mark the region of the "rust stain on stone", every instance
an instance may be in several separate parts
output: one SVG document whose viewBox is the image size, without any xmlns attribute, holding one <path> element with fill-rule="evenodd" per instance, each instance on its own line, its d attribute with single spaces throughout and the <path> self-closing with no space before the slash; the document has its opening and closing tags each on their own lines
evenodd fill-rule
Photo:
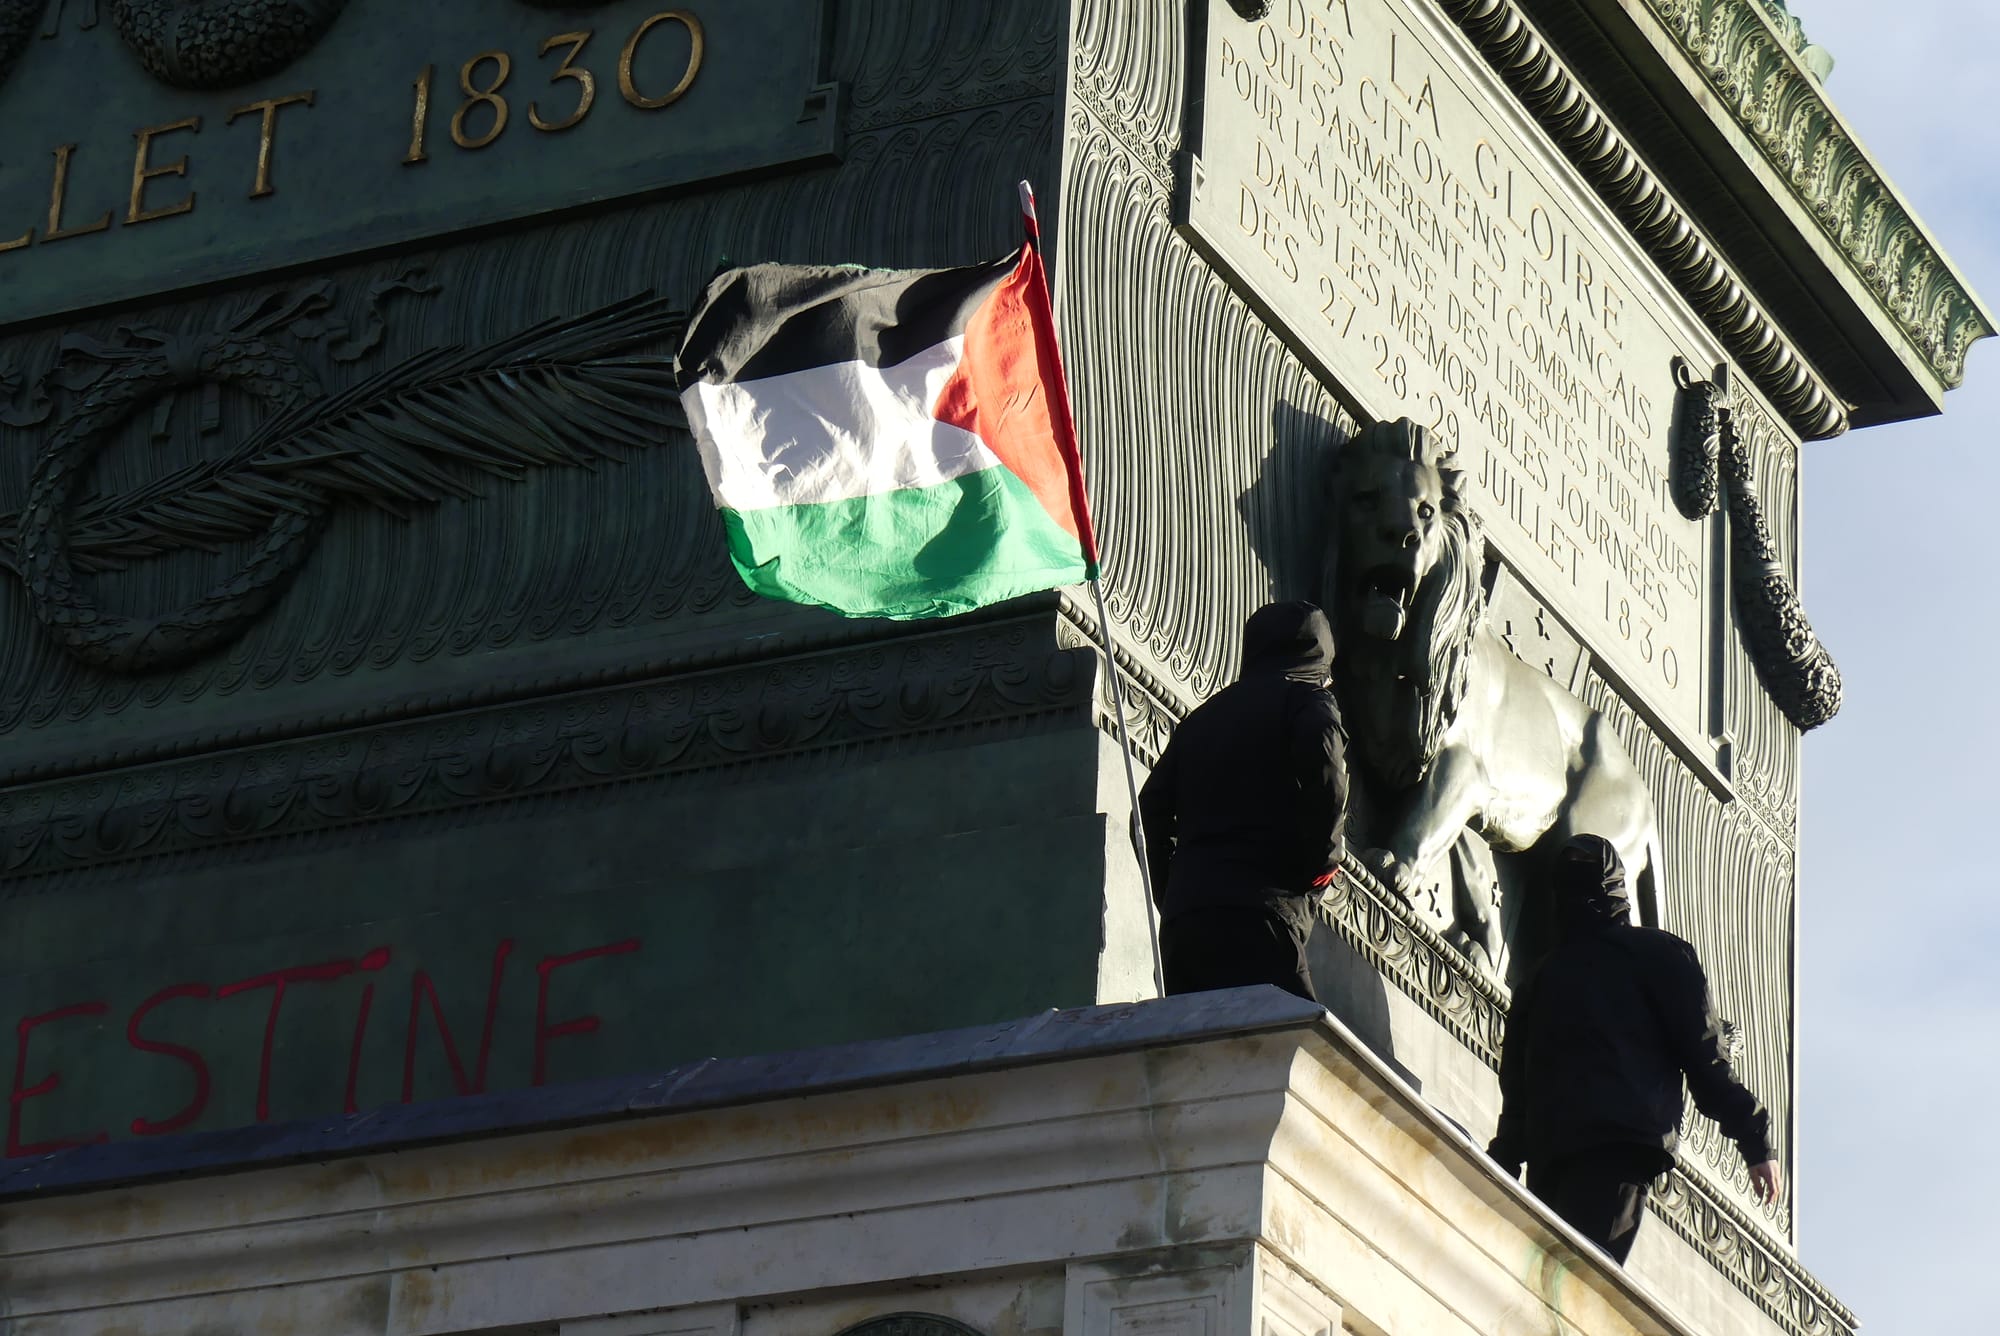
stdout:
<svg viewBox="0 0 2000 1336">
<path fill-rule="evenodd" d="M 386 1193 L 394 1199 L 447 1197 L 547 1179 L 573 1180 L 595 1171 L 627 1168 L 678 1156 L 718 1140 L 713 1118 L 665 1118 L 618 1124 L 560 1135 L 540 1134 L 526 1138 L 489 1143 L 479 1155 L 430 1156 L 421 1152 L 384 1158 L 379 1167 Z"/>
<path fill-rule="evenodd" d="M 397 1277 L 393 1304 L 391 1309 L 399 1329 L 421 1329 L 426 1325 L 425 1318 L 449 1306 L 452 1299 L 452 1286 L 449 1278 L 439 1275 L 432 1267 L 405 1271 Z"/>
<path fill-rule="evenodd" d="M 165 1225 L 164 1212 L 156 1197 L 129 1192 L 120 1194 L 103 1203 L 90 1212 L 90 1233 L 93 1239 L 123 1238 L 133 1234 L 159 1233 Z"/>
<path fill-rule="evenodd" d="M 990 1114 L 990 1102 L 980 1094 L 950 1085 L 940 1085 L 913 1091 L 886 1091 L 865 1100 L 837 1099 L 822 1108 L 809 1103 L 798 1106 L 789 1121 L 803 1140 L 815 1143 L 835 1143 L 962 1130 L 974 1125 Z"/>
</svg>

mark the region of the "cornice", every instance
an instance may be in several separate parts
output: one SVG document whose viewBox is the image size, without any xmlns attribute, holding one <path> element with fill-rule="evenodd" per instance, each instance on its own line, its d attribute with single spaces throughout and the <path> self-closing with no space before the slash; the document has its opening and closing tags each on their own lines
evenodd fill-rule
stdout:
<svg viewBox="0 0 2000 1336">
<path fill-rule="evenodd" d="M 1805 66 L 1815 79 L 1823 83 L 1833 67 L 1831 54 L 1814 44 L 1806 33 L 1800 19 L 1789 11 L 1787 0 L 1757 0 L 1769 22 L 1774 26 L 1788 49 L 1798 55 Z M 1825 62 L 1822 66 L 1814 66 L 1813 53 L 1819 53 Z"/>
<path fill-rule="evenodd" d="M 1031 608 L 1016 615 L 908 636 L 723 664 L 551 695 L 120 767 L 0 791 L 0 882 L 16 894 L 38 878 L 168 858 L 222 859 L 241 848 L 412 819 L 463 819 L 463 813 L 636 782 L 719 782 L 767 763 L 877 755 L 888 748 L 937 746 L 940 737 L 1087 717 L 1091 685 L 1088 663 L 1055 644 L 1048 619 Z"/>
<path fill-rule="evenodd" d="M 1995 332 L 1993 320 L 1853 134 L 1766 7 L 1751 0 L 1641 0 L 1679 52 L 1697 71 L 1739 128 L 1747 135 L 1946 389 L 1961 385 L 1970 344 Z"/>
</svg>

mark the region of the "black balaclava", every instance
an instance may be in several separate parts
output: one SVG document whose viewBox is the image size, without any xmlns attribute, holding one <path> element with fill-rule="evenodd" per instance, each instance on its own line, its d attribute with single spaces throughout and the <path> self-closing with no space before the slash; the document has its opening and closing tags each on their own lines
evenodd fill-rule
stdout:
<svg viewBox="0 0 2000 1336">
<path fill-rule="evenodd" d="M 1327 683 L 1334 658 L 1334 643 L 1330 623 L 1320 608 L 1307 601 L 1266 604 L 1250 615 L 1245 626 L 1241 676 L 1275 672 L 1292 679 L 1322 686 Z"/>
<path fill-rule="evenodd" d="M 1559 935 L 1566 937 L 1612 924 L 1624 925 L 1630 923 L 1630 906 L 1622 860 L 1611 842 L 1597 835 L 1581 834 L 1570 839 L 1556 857 L 1553 875 L 1555 903 Z"/>
</svg>

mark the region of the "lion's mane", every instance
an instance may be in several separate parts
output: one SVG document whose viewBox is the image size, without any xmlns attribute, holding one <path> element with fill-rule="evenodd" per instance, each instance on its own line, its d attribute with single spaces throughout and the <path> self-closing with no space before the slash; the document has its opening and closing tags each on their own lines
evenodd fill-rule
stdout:
<svg viewBox="0 0 2000 1336">
<path fill-rule="evenodd" d="M 1418 783 L 1436 759 L 1465 694 L 1474 643 L 1485 614 L 1483 534 L 1478 519 L 1464 504 L 1464 475 L 1424 428 L 1407 419 L 1369 425 L 1341 450 L 1330 486 L 1333 522 L 1323 577 L 1323 602 L 1333 614 L 1337 636 L 1336 684 L 1362 764 L 1396 791 Z M 1355 589 L 1343 577 L 1349 497 L 1360 484 L 1381 479 L 1387 465 L 1411 461 L 1435 469 L 1440 480 L 1443 527 L 1438 559 L 1420 579 L 1402 635 L 1392 643 L 1367 635 L 1360 627 Z"/>
</svg>

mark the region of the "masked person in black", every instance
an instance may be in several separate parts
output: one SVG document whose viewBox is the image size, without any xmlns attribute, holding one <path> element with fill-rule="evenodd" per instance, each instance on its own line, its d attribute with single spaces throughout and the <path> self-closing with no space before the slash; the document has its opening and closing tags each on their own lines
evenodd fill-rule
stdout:
<svg viewBox="0 0 2000 1336">
<path fill-rule="evenodd" d="M 1735 1141 L 1747 1164 L 1758 1200 L 1774 1200 L 1783 1184 L 1769 1141 L 1769 1112 L 1731 1073 L 1723 1034 L 1695 948 L 1669 932 L 1632 925 L 1622 862 L 1610 841 L 1588 834 L 1572 838 L 1557 857 L 1553 888 L 1558 942 L 1516 993 L 1509 1016 L 1500 1071 L 1502 1110 L 1489 1154 L 1513 1175 L 1526 1163 L 1528 1188 L 1568 1222 L 1623 1264 L 1633 1244 L 1651 1182 L 1672 1164 L 1683 1107 L 1683 1075 L 1697 1107 Z"/>
<path fill-rule="evenodd" d="M 1342 856 L 1347 784 L 1343 725 L 1328 683 L 1335 648 L 1328 618 L 1310 602 L 1288 602 L 1261 607 L 1246 622 L 1240 679 L 1197 708 L 1181 723 L 1138 798 L 1152 883 L 1162 918 L 1161 941 L 1166 990 L 1176 994 L 1268 982 L 1316 1002 L 1305 954 L 1316 890 L 1330 884 Z"/>
</svg>

